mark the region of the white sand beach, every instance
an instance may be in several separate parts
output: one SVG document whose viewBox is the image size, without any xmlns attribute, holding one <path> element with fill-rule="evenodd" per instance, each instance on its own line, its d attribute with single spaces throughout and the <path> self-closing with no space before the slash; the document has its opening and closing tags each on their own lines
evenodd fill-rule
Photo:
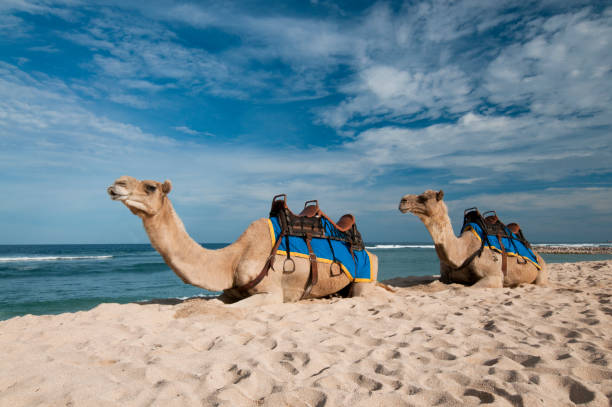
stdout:
<svg viewBox="0 0 612 407">
<path fill-rule="evenodd" d="M 609 406 L 612 401 L 612 260 L 549 265 L 551 287 L 527 285 L 511 289 L 474 289 L 432 281 L 419 284 L 410 279 L 396 279 L 390 282 L 398 291 L 387 299 L 336 298 L 237 310 L 208 300 L 194 299 L 172 304 L 103 304 L 90 311 L 48 316 L 23 316 L 0 322 L 0 406 L 152 406 L 283 406 L 411 406 L 492 404 L 502 406 Z"/>
</svg>

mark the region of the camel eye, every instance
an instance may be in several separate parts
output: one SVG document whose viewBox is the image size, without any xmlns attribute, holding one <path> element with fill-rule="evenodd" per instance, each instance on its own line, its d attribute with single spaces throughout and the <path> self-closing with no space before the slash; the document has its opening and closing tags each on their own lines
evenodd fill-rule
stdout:
<svg viewBox="0 0 612 407">
<path fill-rule="evenodd" d="M 146 192 L 148 193 L 152 193 L 156 191 L 156 186 L 150 185 L 145 185 Z"/>
<path fill-rule="evenodd" d="M 418 196 L 417 199 L 418 202 L 421 203 L 425 203 L 427 200 L 427 198 L 423 196 Z"/>
</svg>

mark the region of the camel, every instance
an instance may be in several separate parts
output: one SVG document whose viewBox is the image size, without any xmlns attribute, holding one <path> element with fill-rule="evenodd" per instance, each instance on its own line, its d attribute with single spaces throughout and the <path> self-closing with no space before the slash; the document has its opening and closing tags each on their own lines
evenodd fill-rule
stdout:
<svg viewBox="0 0 612 407">
<path fill-rule="evenodd" d="M 153 247 L 160 253 L 166 263 L 183 282 L 215 292 L 224 291 L 218 298 L 222 302 L 236 306 L 250 306 L 299 301 L 303 295 L 310 272 L 310 261 L 304 258 L 295 258 L 295 272 L 285 274 L 282 267 L 270 268 L 266 277 L 249 290 L 238 289 L 255 280 L 272 252 L 272 241 L 268 220 L 264 218 L 253 221 L 237 240 L 228 246 L 217 250 L 207 250 L 190 237 L 176 212 L 168 196 L 172 188 L 171 182 L 167 180 L 163 183 L 150 180 L 141 180 L 128 176 L 122 176 L 106 189 L 112 200 L 120 201 L 134 214 L 141 218 L 145 229 Z M 384 285 L 377 283 L 378 257 L 370 253 L 372 282 L 353 282 L 343 273 L 332 272 L 330 263 L 317 262 L 319 281 L 305 298 L 318 298 L 336 293 L 350 284 L 350 296 L 368 296 L 380 293 Z M 282 257 L 278 255 L 275 264 L 283 264 Z"/>
<path fill-rule="evenodd" d="M 427 190 L 421 195 L 404 195 L 400 201 L 399 210 L 403 213 L 410 212 L 418 217 L 422 221 L 429 232 L 434 242 L 436 251 L 440 261 L 440 273 L 442 282 L 448 283 L 455 282 L 466 284 L 470 284 L 474 287 L 487 287 L 491 288 L 512 287 L 525 283 L 533 283 L 537 285 L 547 285 L 547 275 L 546 266 L 542 258 L 535 252 L 541 271 L 532 262 L 520 263 L 516 257 L 507 257 L 507 272 L 504 276 L 502 269 L 502 254 L 485 246 L 480 256 L 475 256 L 467 265 L 463 264 L 475 253 L 480 249 L 481 243 L 478 237 L 467 229 L 457 238 L 454 232 L 448 214 L 448 209 L 443 200 L 444 194 L 442 190 L 438 191 Z"/>
</svg>

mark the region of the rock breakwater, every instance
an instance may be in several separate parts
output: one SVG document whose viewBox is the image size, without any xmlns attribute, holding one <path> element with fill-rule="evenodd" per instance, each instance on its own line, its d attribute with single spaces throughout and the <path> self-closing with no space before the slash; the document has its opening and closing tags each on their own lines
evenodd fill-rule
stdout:
<svg viewBox="0 0 612 407">
<path fill-rule="evenodd" d="M 533 245 L 534 249 L 539 253 L 554 254 L 612 254 L 612 246 L 555 246 Z"/>
</svg>

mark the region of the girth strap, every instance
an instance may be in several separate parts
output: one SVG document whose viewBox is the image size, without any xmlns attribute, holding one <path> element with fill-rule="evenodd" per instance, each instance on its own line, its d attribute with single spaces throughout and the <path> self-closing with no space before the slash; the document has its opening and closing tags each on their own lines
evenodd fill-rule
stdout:
<svg viewBox="0 0 612 407">
<path fill-rule="evenodd" d="M 306 298 L 310 293 L 313 287 L 317 284 L 318 280 L 318 273 L 317 258 L 312 248 L 311 243 L 312 236 L 310 234 L 306 234 L 305 241 L 309 252 L 310 268 L 310 272 L 306 287 L 302 295 L 301 299 Z"/>
<path fill-rule="evenodd" d="M 269 269 L 273 267 L 277 251 L 281 243 L 283 235 L 280 235 L 276 241 L 267 260 L 262 269 L 255 279 L 248 283 L 242 286 L 235 288 L 240 292 L 246 294 L 248 290 L 249 290 L 256 286 L 263 278 L 267 276 Z"/>
<path fill-rule="evenodd" d="M 507 253 L 504 246 L 502 239 L 501 233 L 499 232 L 498 231 L 497 236 L 498 240 L 500 244 L 500 246 L 502 250 L 502 271 L 505 278 L 507 274 Z"/>
</svg>

